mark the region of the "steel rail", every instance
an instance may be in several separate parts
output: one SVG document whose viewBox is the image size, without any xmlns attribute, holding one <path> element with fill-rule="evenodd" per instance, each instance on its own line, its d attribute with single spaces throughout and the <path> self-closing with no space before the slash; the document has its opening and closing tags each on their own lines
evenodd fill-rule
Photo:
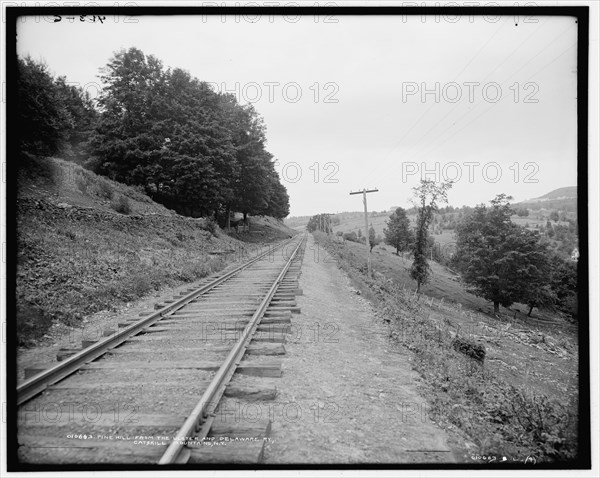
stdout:
<svg viewBox="0 0 600 478">
<path fill-rule="evenodd" d="M 283 279 L 287 273 L 298 252 L 307 238 L 305 234 L 268 291 L 245 328 L 240 338 L 228 355 L 199 401 L 184 423 L 177 432 L 173 440 L 159 461 L 159 465 L 172 464 L 182 464 L 187 462 L 191 453 L 186 444 L 192 436 L 197 440 L 201 440 L 207 436 L 214 419 L 214 411 L 241 360 L 252 337 L 260 321 Z"/>
<path fill-rule="evenodd" d="M 70 375 L 78 370 L 84 365 L 100 357 L 109 350 L 119 345 L 160 320 L 165 316 L 186 305 L 194 299 L 226 281 L 280 247 L 284 247 L 295 239 L 291 238 L 278 246 L 263 253 L 230 272 L 191 292 L 183 297 L 130 325 L 112 335 L 93 344 L 54 366 L 37 374 L 25 381 L 17 387 L 17 405 L 21 405 L 43 391 L 49 386 L 54 384 Z"/>
</svg>

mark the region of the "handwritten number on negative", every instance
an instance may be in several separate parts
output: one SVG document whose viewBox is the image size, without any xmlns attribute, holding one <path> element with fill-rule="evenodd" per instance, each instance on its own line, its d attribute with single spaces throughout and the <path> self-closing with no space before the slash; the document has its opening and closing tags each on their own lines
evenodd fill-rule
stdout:
<svg viewBox="0 0 600 478">
<path fill-rule="evenodd" d="M 104 23 L 104 20 L 106 20 L 106 16 L 97 15 L 79 15 L 79 22 L 97 23 L 96 22 Z M 63 18 L 61 15 L 57 15 L 53 15 L 54 18 L 53 23 L 61 22 Z M 77 19 L 73 16 L 67 16 L 69 17 L 64 17 L 72 23 Z"/>
</svg>

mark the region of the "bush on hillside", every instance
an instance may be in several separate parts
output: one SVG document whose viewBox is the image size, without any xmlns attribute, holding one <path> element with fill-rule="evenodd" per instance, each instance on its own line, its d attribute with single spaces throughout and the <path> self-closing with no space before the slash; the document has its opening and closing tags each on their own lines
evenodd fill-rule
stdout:
<svg viewBox="0 0 600 478">
<path fill-rule="evenodd" d="M 111 208 L 117 212 L 123 214 L 127 215 L 131 213 L 131 206 L 127 197 L 120 195 L 111 202 Z"/>
<path fill-rule="evenodd" d="M 113 188 L 109 182 L 103 179 L 99 178 L 96 184 L 96 191 L 97 195 L 103 198 L 110 200 L 113 198 L 113 192 L 114 194 Z"/>
<path fill-rule="evenodd" d="M 356 233 L 357 232 L 351 231 L 353 232 L 345 233 L 343 235 L 343 239 L 346 240 L 354 242 L 358 242 L 358 237 Z"/>
<path fill-rule="evenodd" d="M 218 226 L 216 221 L 212 218 L 209 217 L 205 219 L 204 228 L 206 230 L 210 232 L 213 236 L 216 235 L 217 229 Z"/>
</svg>

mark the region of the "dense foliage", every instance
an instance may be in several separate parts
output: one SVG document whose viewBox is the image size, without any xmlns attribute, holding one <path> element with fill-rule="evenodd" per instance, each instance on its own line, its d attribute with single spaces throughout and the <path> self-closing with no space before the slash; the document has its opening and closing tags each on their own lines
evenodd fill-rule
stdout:
<svg viewBox="0 0 600 478">
<path fill-rule="evenodd" d="M 289 214 L 289 197 L 275 169 L 273 157 L 266 149 L 266 128 L 262 119 L 251 105 L 240 105 L 233 95 L 217 93 L 208 85 L 181 69 L 165 68 L 160 60 L 135 48 L 118 51 L 100 72 L 104 87 L 95 105 L 78 87 L 68 85 L 65 78 L 54 79 L 45 66 L 29 59 L 19 60 L 18 95 L 19 151 L 46 157 L 59 153 L 119 182 L 141 186 L 153 199 L 182 214 L 196 216 L 216 216 L 224 225 L 232 212 L 259 215 L 268 215 L 281 219 Z"/>
<path fill-rule="evenodd" d="M 385 243 L 396 248 L 396 254 L 398 254 L 400 250 L 406 250 L 412 247 L 414 240 L 413 232 L 410 228 L 410 222 L 405 209 L 398 207 L 389 217 L 389 219 L 386 224 L 388 226 L 383 231 Z"/>
<path fill-rule="evenodd" d="M 543 306 L 552 307 L 557 297 L 551 286 L 551 281 L 553 265 L 548 245 L 540 240 L 539 234 L 511 222 L 511 216 L 514 212 L 508 203 L 511 198 L 501 194 L 491 201 L 491 208 L 481 204 L 457 226 L 457 251 L 453 262 L 461 273 L 463 278 L 476 294 L 493 302 L 495 313 L 499 313 L 499 304 L 508 307 L 515 302 L 529 304 L 530 308 Z"/>
<path fill-rule="evenodd" d="M 154 199 L 184 214 L 228 217 L 231 210 L 245 213 L 270 215 L 283 219 L 289 212 L 289 197 L 275 170 L 272 156 L 266 149 L 266 126 L 252 106 L 241 106 L 232 95 L 215 93 L 207 83 L 200 81 L 181 69 L 165 69 L 158 59 L 133 48 L 117 52 L 101 73 L 105 87 L 98 103 L 102 110 L 93 143 L 98 160 L 97 170 L 124 183 L 142 185 Z"/>
<path fill-rule="evenodd" d="M 60 153 L 71 159 L 77 159 L 92 127 L 97 114 L 89 97 L 80 87 L 69 85 L 64 77 L 53 78 L 46 65 L 35 61 L 28 57 L 24 59 L 18 59 L 17 82 L 17 108 L 18 114 L 16 126 L 19 153 L 48 156 Z"/>
<path fill-rule="evenodd" d="M 329 214 L 319 214 L 311 217 L 306 227 L 309 232 L 319 231 L 327 233 L 333 232 L 332 231 L 331 227 L 334 222 Z"/>
<path fill-rule="evenodd" d="M 550 285 L 552 290 L 555 295 L 555 307 L 561 311 L 571 315 L 573 318 L 577 318 L 578 314 L 578 265 L 577 261 L 571 260 L 563 260 L 556 254 L 552 261 L 553 265 L 552 272 L 550 279 Z"/>
</svg>

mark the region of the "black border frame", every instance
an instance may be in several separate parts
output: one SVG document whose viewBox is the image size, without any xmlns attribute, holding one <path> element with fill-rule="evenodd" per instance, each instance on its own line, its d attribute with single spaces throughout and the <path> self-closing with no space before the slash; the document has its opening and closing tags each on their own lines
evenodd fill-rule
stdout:
<svg viewBox="0 0 600 478">
<path fill-rule="evenodd" d="M 16 100 L 9 92 L 15 91 L 17 64 L 16 45 L 18 16 L 27 15 L 123 15 L 139 16 L 150 15 L 283 15 L 392 15 L 413 16 L 422 15 L 525 16 L 574 16 L 578 21 L 577 70 L 577 145 L 579 252 L 578 283 L 579 297 L 579 454 L 576 460 L 563 464 L 541 464 L 530 467 L 512 463 L 480 464 L 461 463 L 455 464 L 296 464 L 253 466 L 221 464 L 169 466 L 147 465 L 109 465 L 105 464 L 43 465 L 23 464 L 18 461 L 16 439 L 17 434 L 16 391 L 16 343 L 12 338 L 16 336 L 16 323 L 10 319 L 16 316 L 16 292 L 17 210 L 16 178 L 18 165 L 6 160 L 7 264 L 7 349 L 6 385 L 7 397 L 7 472 L 43 471 L 84 471 L 233 470 L 321 469 L 336 470 L 359 469 L 467 469 L 490 470 L 555 469 L 591 469 L 590 412 L 589 298 L 588 203 L 588 128 L 589 6 L 443 7 L 367 6 L 315 7 L 229 7 L 146 6 L 130 7 L 21 7 L 6 6 L 6 64 L 7 98 L 6 116 L 7 144 L 6 158 L 17 157 L 15 126 L 9 119 L 16 116 Z"/>
</svg>

